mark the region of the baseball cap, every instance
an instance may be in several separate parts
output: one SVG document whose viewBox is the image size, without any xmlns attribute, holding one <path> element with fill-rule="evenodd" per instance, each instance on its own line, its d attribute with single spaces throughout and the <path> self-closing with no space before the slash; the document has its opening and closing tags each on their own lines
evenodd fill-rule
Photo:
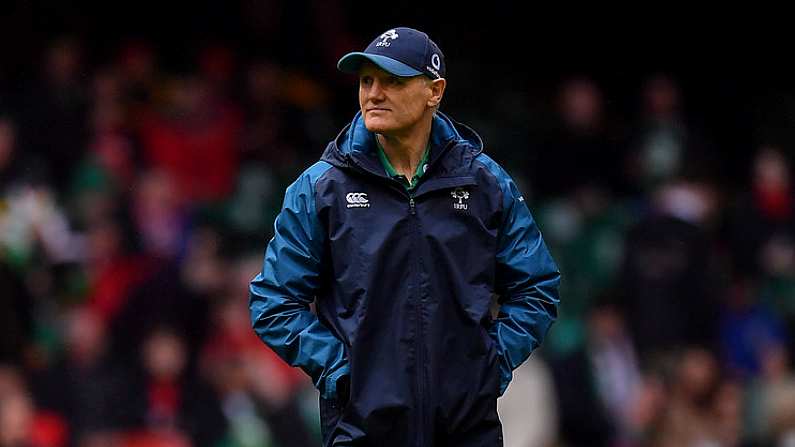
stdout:
<svg viewBox="0 0 795 447">
<path fill-rule="evenodd" d="M 426 33 L 408 27 L 398 27 L 386 31 L 374 39 L 363 52 L 351 52 L 342 57 L 338 62 L 337 66 L 340 71 L 347 73 L 357 73 L 362 63 L 366 61 L 370 61 L 382 69 L 396 76 L 404 77 L 425 75 L 432 79 L 439 79 L 445 76 L 445 68 L 444 56 L 440 49 L 429 37 Z"/>
</svg>

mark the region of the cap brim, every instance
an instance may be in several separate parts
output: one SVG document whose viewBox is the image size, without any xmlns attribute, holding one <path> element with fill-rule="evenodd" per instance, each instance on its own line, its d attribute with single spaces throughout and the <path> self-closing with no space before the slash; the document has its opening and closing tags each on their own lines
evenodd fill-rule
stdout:
<svg viewBox="0 0 795 447">
<path fill-rule="evenodd" d="M 339 60 L 337 67 L 340 71 L 353 74 L 357 73 L 363 62 L 370 61 L 382 69 L 396 76 L 407 77 L 422 75 L 423 73 L 399 61 L 385 56 L 365 53 L 361 52 L 353 52 L 345 55 Z"/>
</svg>

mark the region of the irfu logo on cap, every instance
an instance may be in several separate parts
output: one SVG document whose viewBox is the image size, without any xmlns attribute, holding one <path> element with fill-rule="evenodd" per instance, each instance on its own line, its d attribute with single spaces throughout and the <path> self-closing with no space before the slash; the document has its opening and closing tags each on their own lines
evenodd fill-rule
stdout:
<svg viewBox="0 0 795 447">
<path fill-rule="evenodd" d="M 396 40 L 399 36 L 394 28 L 380 35 L 380 37 L 382 40 L 376 44 L 376 47 L 388 47 L 392 44 L 388 40 Z"/>
</svg>

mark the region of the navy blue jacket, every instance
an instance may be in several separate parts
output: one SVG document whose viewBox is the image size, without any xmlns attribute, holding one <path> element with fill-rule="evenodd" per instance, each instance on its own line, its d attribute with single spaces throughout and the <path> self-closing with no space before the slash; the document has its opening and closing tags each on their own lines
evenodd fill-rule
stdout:
<svg viewBox="0 0 795 447">
<path fill-rule="evenodd" d="M 289 364 L 302 368 L 320 391 L 324 446 L 502 446 L 501 428 L 495 402 L 505 390 L 515 369 L 538 347 L 557 314 L 560 275 L 523 198 L 509 175 L 483 152 L 482 139 L 472 130 L 439 113 L 434 118 L 426 172 L 410 192 L 398 181 L 388 177 L 376 153 L 374 135 L 367 130 L 360 114 L 328 145 L 320 161 L 308 168 L 286 191 L 283 207 L 275 222 L 275 235 L 266 249 L 263 270 L 250 283 L 251 324 L 259 337 Z M 496 319 L 490 309 L 494 295 L 501 305 Z M 315 314 L 308 306 L 315 300 Z"/>
</svg>

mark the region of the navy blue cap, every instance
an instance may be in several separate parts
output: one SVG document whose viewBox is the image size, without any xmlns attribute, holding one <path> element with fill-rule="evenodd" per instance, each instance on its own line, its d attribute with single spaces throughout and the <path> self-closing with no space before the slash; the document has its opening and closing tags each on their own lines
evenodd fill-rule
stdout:
<svg viewBox="0 0 795 447">
<path fill-rule="evenodd" d="M 425 75 L 432 79 L 437 79 L 445 77 L 445 68 L 444 56 L 440 49 L 429 37 L 426 33 L 410 28 L 400 27 L 386 31 L 371 42 L 369 46 L 362 52 L 352 52 L 347 54 L 340 59 L 337 66 L 340 71 L 348 73 L 357 73 L 363 62 L 370 61 L 382 69 L 396 76 L 405 77 Z"/>
</svg>

